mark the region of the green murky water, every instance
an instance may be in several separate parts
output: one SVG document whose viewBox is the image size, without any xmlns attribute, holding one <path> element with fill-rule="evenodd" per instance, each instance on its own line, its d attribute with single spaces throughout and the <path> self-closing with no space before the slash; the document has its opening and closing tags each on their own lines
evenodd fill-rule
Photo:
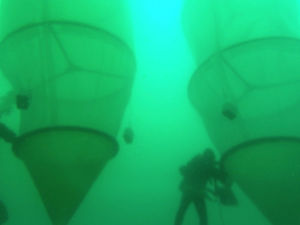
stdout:
<svg viewBox="0 0 300 225">
<path fill-rule="evenodd" d="M 214 225 L 300 225 L 299 210 L 300 170 L 299 121 L 300 105 L 300 31 L 299 2 L 295 0 L 280 1 L 196 0 L 150 0 L 73 1 L 67 0 L 39 1 L 34 0 L 0 0 L 0 121 L 17 133 L 19 137 L 13 146 L 0 139 L 0 199 L 6 206 L 9 218 L 5 225 L 128 225 L 173 225 L 180 198 L 179 184 L 181 180 L 179 168 L 195 155 L 207 147 L 212 147 L 235 182 L 233 189 L 238 199 L 239 205 L 235 207 L 226 207 L 217 202 L 207 201 L 209 224 Z M 186 215 L 184 225 L 199 224 L 195 208 L 190 207 Z M 29 107 L 25 110 L 18 110 L 14 103 L 17 95 L 29 97 Z"/>
</svg>

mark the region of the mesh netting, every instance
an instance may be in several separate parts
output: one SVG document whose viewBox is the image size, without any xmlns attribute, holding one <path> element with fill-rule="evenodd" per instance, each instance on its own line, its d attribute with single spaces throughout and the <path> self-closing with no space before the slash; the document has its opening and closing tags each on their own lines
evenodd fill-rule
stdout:
<svg viewBox="0 0 300 225">
<path fill-rule="evenodd" d="M 239 144 L 245 141 L 270 136 L 297 136 L 299 131 L 300 123 L 297 116 L 300 112 L 299 98 L 300 80 L 299 74 L 300 70 L 298 60 L 300 49 L 300 42 L 298 39 L 284 38 L 272 38 L 249 41 L 245 43 L 230 47 L 214 55 L 201 65 L 192 78 L 189 89 L 190 98 L 193 103 L 201 114 L 212 139 L 219 150 L 223 152 L 234 145 Z"/>
<path fill-rule="evenodd" d="M 272 0 L 256 1 L 219 0 L 209 1 L 189 0 L 186 5 L 185 18 L 185 30 L 198 64 L 198 68 L 192 77 L 189 87 L 189 98 L 202 117 L 210 138 L 221 153 L 226 153 L 223 162 L 228 172 L 252 199 L 273 224 L 280 225 L 286 224 L 293 225 L 300 225 L 300 216 L 296 209 L 300 208 L 300 199 L 295 196 L 300 188 L 299 176 L 300 172 L 300 148 L 298 139 L 300 132 L 300 70 L 299 5 L 299 1 L 276 1 Z"/>
<path fill-rule="evenodd" d="M 23 160 L 29 171 L 45 205 L 45 206 L 54 225 L 66 225 L 89 190 L 91 185 L 98 176 L 108 161 L 117 153 L 118 147 L 117 143 L 113 138 L 102 133 L 87 129 L 71 127 L 61 127 L 39 130 L 22 136 L 14 145 L 14 151 L 19 158 Z"/>
<path fill-rule="evenodd" d="M 135 62 L 132 52 L 123 41 L 104 30 L 84 24 L 65 21 L 49 21 L 41 23 L 27 25 L 6 36 L 0 47 L 1 64 L 4 73 L 19 92 L 30 96 L 32 100 L 30 109 L 22 114 L 22 133 L 35 129 L 48 126 L 67 125 L 86 126 L 105 131 L 115 136 L 118 130 L 124 109 L 129 97 L 135 66 Z M 16 67 L 13 62 L 19 64 Z"/>
<path fill-rule="evenodd" d="M 16 93 L 20 96 L 19 101 L 26 100 L 26 104 L 19 103 L 29 109 L 21 110 L 20 129 L 20 138 L 14 145 L 15 154 L 23 160 L 29 170 L 38 189 L 52 221 L 56 225 L 66 225 L 106 162 L 113 157 L 118 149 L 115 139 L 121 124 L 122 117 L 129 99 L 135 71 L 135 59 L 132 50 L 130 23 L 126 2 L 121 0 L 106 1 L 60 0 L 48 0 L 44 1 L 36 0 L 3 0 L 0 9 L 0 64 L 3 74 L 11 83 Z"/>
</svg>

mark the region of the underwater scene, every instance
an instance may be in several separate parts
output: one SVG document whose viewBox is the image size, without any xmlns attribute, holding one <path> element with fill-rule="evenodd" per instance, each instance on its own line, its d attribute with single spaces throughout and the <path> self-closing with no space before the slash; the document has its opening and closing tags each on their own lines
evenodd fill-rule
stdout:
<svg viewBox="0 0 300 225">
<path fill-rule="evenodd" d="M 0 225 L 242 225 L 300 225 L 300 0 L 294 0 L 64 0 L 0 0 Z"/>
</svg>

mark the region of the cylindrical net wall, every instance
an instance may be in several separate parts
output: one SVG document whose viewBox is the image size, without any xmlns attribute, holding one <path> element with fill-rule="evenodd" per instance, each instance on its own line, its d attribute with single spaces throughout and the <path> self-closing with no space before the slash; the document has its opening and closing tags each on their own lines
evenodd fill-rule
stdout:
<svg viewBox="0 0 300 225">
<path fill-rule="evenodd" d="M 0 65 L 4 75 L 8 78 L 17 93 L 28 97 L 30 104 L 28 109 L 21 111 L 20 137 L 14 145 L 15 152 L 26 164 L 41 195 L 50 216 L 55 225 L 65 225 L 68 221 L 84 197 L 89 188 L 107 161 L 115 155 L 118 147 L 115 139 L 119 130 L 125 108 L 129 99 L 135 71 L 135 59 L 132 50 L 130 19 L 126 0 L 103 1 L 61 0 L 47 0 L 43 1 L 35 0 L 3 0 L 1 6 L 0 23 Z"/>
<path fill-rule="evenodd" d="M 202 117 L 210 138 L 223 155 L 223 162 L 228 172 L 237 182 L 274 225 L 300 225 L 300 201 L 299 197 L 300 183 L 300 121 L 299 117 L 300 107 L 300 2 L 293 0 L 284 1 L 272 0 L 252 1 L 224 0 L 187 0 L 184 17 L 184 28 L 197 62 L 198 67 L 192 77 L 189 87 L 189 98 Z"/>
</svg>

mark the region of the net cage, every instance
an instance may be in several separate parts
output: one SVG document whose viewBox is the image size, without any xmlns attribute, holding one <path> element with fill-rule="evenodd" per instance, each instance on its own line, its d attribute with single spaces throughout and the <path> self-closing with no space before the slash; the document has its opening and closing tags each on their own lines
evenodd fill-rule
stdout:
<svg viewBox="0 0 300 225">
<path fill-rule="evenodd" d="M 268 0 L 259 1 L 217 0 L 204 1 L 196 0 L 188 0 L 185 5 L 184 18 L 184 29 L 198 66 L 189 83 L 188 92 L 190 100 L 201 116 L 210 137 L 215 146 L 223 155 L 222 162 L 229 175 L 233 178 L 264 214 L 274 225 L 300 225 L 300 199 L 299 195 L 300 185 L 300 121 L 299 117 L 300 109 L 300 13 L 300 2 L 293 0 L 286 1 Z"/>
<path fill-rule="evenodd" d="M 29 99 L 29 108 L 20 112 L 20 136 L 13 145 L 13 150 L 18 157 L 23 160 L 31 175 L 54 225 L 66 225 L 92 184 L 106 164 L 118 151 L 118 144 L 116 140 L 126 106 L 129 100 L 135 72 L 135 59 L 132 48 L 130 16 L 126 1 L 120 0 L 105 1 L 61 0 L 48 0 L 44 1 L 34 0 L 3 0 L 0 9 L 0 65 L 3 73 L 18 94 L 25 96 Z"/>
</svg>

